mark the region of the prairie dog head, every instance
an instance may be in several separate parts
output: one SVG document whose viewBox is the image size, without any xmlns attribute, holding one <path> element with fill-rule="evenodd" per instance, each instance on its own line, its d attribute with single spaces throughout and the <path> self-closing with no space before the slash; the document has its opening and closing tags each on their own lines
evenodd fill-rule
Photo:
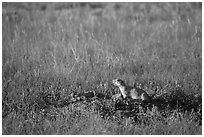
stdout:
<svg viewBox="0 0 204 137">
<path fill-rule="evenodd" d="M 116 86 L 121 87 L 125 86 L 125 82 L 123 80 L 119 79 L 115 79 L 111 82 Z"/>
</svg>

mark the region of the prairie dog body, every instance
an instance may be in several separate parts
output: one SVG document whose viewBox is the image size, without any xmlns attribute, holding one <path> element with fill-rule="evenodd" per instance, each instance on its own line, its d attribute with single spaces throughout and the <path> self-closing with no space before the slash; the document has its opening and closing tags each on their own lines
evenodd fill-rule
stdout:
<svg viewBox="0 0 204 137">
<path fill-rule="evenodd" d="M 119 87 L 121 93 L 124 99 L 127 98 L 129 98 L 139 100 L 145 101 L 149 102 L 150 100 L 150 98 L 148 94 L 143 90 L 139 88 L 129 86 L 124 83 L 125 82 L 119 79 L 116 79 L 112 81 L 115 86 Z"/>
</svg>

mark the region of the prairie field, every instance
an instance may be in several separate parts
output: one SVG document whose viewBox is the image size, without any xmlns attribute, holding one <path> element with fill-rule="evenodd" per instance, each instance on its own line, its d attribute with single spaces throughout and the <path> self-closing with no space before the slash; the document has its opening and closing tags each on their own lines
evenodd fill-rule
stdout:
<svg viewBox="0 0 204 137">
<path fill-rule="evenodd" d="M 2 135 L 74 135 L 140 135 L 202 135 L 202 3 L 8 3 L 2 2 Z M 122 104 L 116 103 L 111 97 L 119 92 L 118 88 L 112 85 L 112 80 L 117 78 L 123 79 L 128 85 L 135 85 L 144 90 L 150 95 L 157 91 L 154 100 L 155 104 L 150 107 L 142 107 L 134 106 L 134 110 L 115 109 Z M 80 100 L 75 102 L 69 103 L 69 98 L 72 93 L 76 95 L 82 95 L 88 91 L 95 91 L 96 94 L 104 97 L 101 99 L 93 98 Z"/>
</svg>

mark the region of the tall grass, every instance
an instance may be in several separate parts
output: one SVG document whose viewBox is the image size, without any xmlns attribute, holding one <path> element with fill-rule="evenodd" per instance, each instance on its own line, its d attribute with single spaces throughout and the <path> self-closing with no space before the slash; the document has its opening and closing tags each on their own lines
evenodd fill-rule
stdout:
<svg viewBox="0 0 204 137">
<path fill-rule="evenodd" d="M 3 3 L 2 38 L 2 82 L 3 89 L 2 93 L 3 129 L 3 134 L 201 134 L 202 129 L 195 120 L 195 118 L 189 118 L 195 114 L 189 115 L 175 111 L 179 118 L 173 114 L 164 119 L 162 123 L 155 118 L 151 125 L 133 124 L 131 118 L 119 119 L 121 121 L 104 119 L 93 110 L 87 111 L 84 105 L 76 107 L 72 106 L 68 106 L 63 108 L 52 108 L 48 107 L 46 114 L 39 104 L 44 103 L 40 96 L 41 93 L 50 93 L 54 94 L 59 93 L 60 98 L 64 98 L 72 92 L 81 92 L 93 90 L 107 94 L 112 94 L 116 91 L 111 90 L 110 80 L 117 78 L 121 78 L 131 85 L 136 82 L 150 92 L 158 85 L 160 94 L 171 91 L 178 87 L 182 89 L 187 94 L 201 94 L 202 88 L 201 84 L 202 80 L 201 76 L 202 72 L 202 56 L 201 51 L 202 47 L 201 14 L 201 3 L 100 3 L 54 3 L 48 4 L 38 3 Z"/>
</svg>

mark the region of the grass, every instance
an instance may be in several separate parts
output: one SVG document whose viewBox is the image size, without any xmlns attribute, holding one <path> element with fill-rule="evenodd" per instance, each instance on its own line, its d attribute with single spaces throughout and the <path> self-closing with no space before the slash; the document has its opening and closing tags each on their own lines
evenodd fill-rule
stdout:
<svg viewBox="0 0 204 137">
<path fill-rule="evenodd" d="M 201 102 L 196 99 L 201 98 L 202 90 L 202 51 L 201 53 L 202 45 L 202 21 L 201 17 L 202 13 L 202 3 L 2 3 L 2 90 L 2 134 L 202 134 L 202 106 Z M 119 78 L 123 79 L 130 85 L 136 83 L 150 94 L 157 86 L 159 94 L 173 106 L 168 109 L 166 105 L 164 109 L 151 108 L 141 116 L 126 117 L 123 111 L 117 111 L 112 115 L 100 115 L 106 110 L 97 110 L 105 106 L 109 110 L 108 100 L 104 102 L 80 102 L 68 105 L 60 108 L 47 104 L 46 99 L 52 102 L 65 99 L 71 92 L 80 93 L 91 90 L 108 95 L 112 95 L 117 92 L 110 83 L 113 78 Z M 51 98 L 44 98 L 45 94 L 51 95 Z M 178 100 L 181 101 L 181 107 L 178 106 Z M 180 95 L 177 91 L 181 91 L 185 93 Z"/>
</svg>

